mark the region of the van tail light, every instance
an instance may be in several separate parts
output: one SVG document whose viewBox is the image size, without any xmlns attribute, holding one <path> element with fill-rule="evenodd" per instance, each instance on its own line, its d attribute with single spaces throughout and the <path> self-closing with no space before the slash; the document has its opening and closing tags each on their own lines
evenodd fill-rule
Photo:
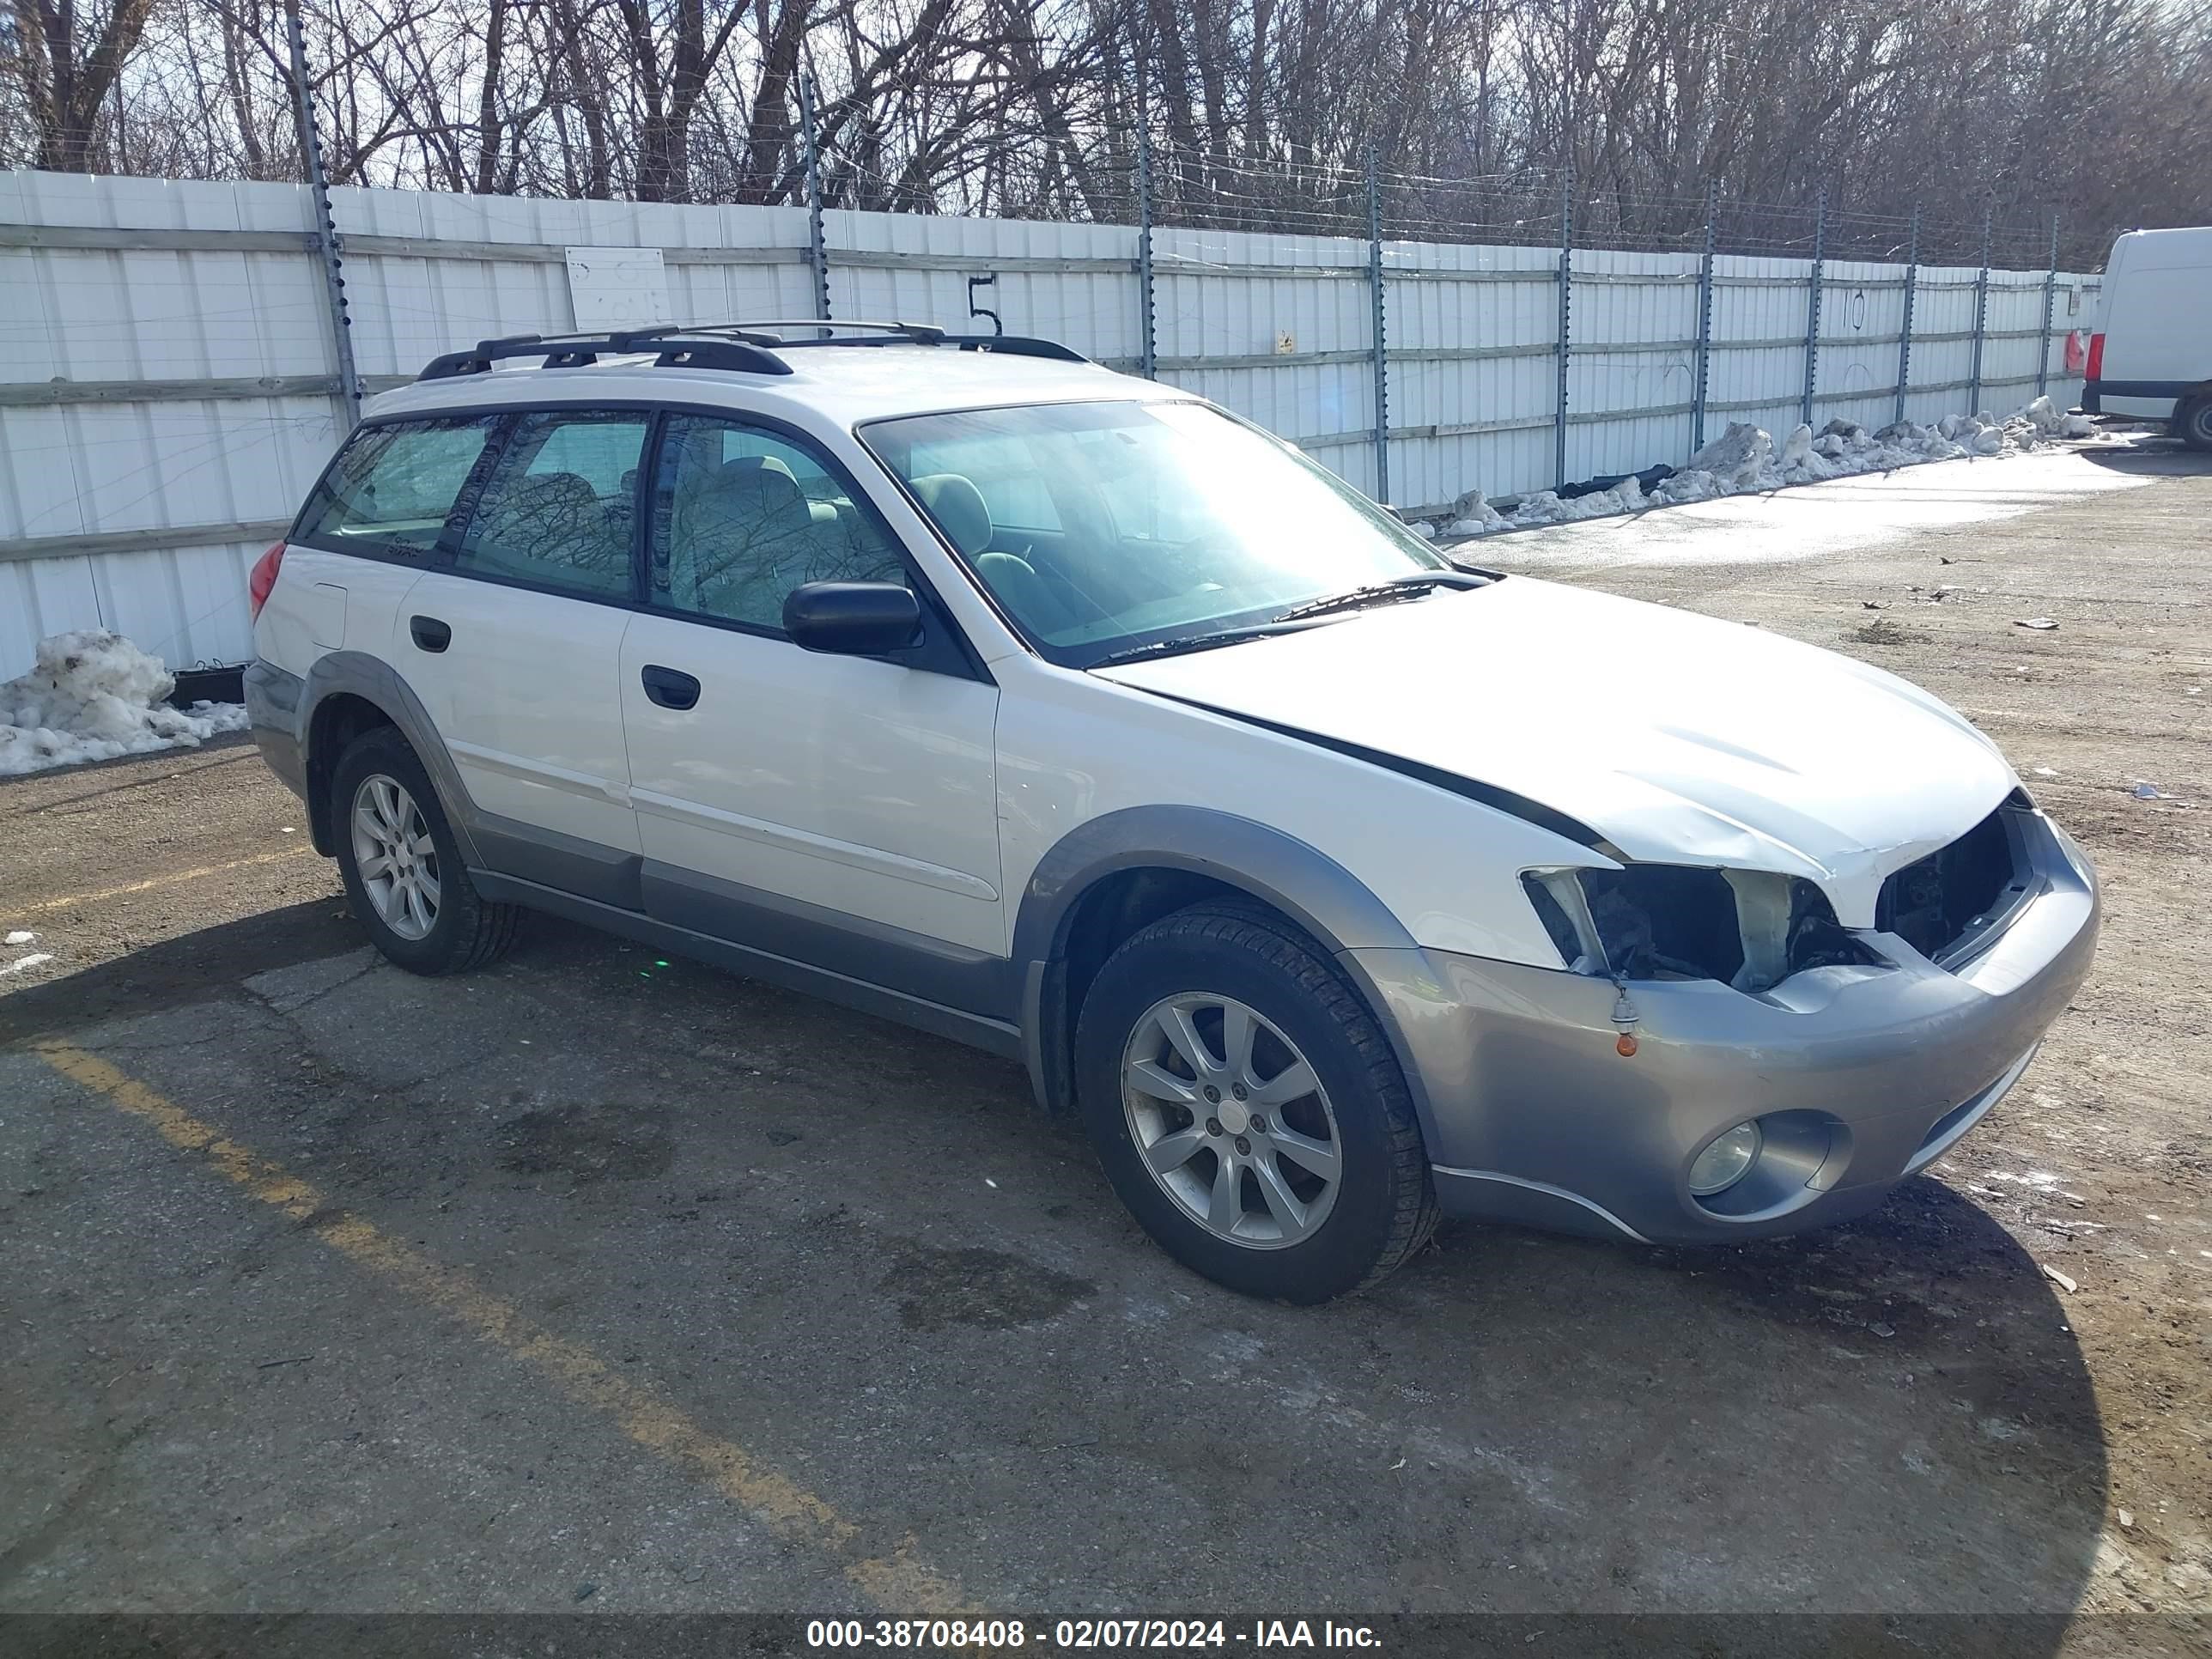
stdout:
<svg viewBox="0 0 2212 1659">
<path fill-rule="evenodd" d="M 284 543 L 280 541 L 271 545 L 256 562 L 250 571 L 248 587 L 250 620 L 257 620 L 276 581 L 286 548 Z"/>
<path fill-rule="evenodd" d="M 2106 340 L 2105 332 L 2098 331 L 2091 335 L 2087 362 L 2085 378 L 2092 381 L 2102 379 L 2102 365 Z"/>
</svg>

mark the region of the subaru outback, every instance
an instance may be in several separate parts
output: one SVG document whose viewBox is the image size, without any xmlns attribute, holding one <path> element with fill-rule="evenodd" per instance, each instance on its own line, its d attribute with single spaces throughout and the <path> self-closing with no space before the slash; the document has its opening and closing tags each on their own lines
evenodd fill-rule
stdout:
<svg viewBox="0 0 2212 1659">
<path fill-rule="evenodd" d="M 1018 1059 L 1044 1108 L 1079 1114 L 1121 1200 L 1173 1256 L 1238 1291 L 1309 1303 L 1371 1285 L 1407 1259 L 1447 1213 L 1641 1241 L 1726 1243 L 1854 1217 L 1939 1157 L 2017 1080 L 2090 964 L 2099 911 L 2094 874 L 1989 740 L 1931 695 L 1862 663 L 1728 623 L 1457 563 L 1293 447 L 1194 395 L 1112 373 L 1051 342 L 805 321 L 485 341 L 374 401 L 253 576 L 252 726 L 380 951 L 422 975 L 478 968 L 508 947 L 523 910 L 549 911 Z"/>
</svg>

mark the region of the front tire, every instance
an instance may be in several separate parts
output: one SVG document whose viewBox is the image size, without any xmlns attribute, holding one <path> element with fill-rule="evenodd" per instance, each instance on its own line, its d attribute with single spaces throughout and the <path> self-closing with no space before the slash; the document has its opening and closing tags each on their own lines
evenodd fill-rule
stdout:
<svg viewBox="0 0 2212 1659">
<path fill-rule="evenodd" d="M 483 900 L 471 882 L 453 833 L 422 761 L 395 727 L 379 726 L 362 735 L 343 751 L 332 774 L 331 817 L 341 875 L 350 904 L 379 950 L 394 963 L 417 974 L 434 976 L 474 969 L 503 956 L 516 937 L 518 908 Z"/>
<path fill-rule="evenodd" d="M 2172 433 L 2187 447 L 2199 452 L 2212 452 L 2212 394 L 2197 398 L 2178 409 L 2172 421 Z"/>
<path fill-rule="evenodd" d="M 1102 968 L 1082 1006 L 1075 1045 L 1079 1107 L 1111 1182 L 1146 1231 L 1182 1264 L 1237 1291 L 1295 1303 L 1315 1304 L 1376 1285 L 1405 1262 L 1432 1234 L 1438 1212 L 1418 1120 L 1395 1053 L 1370 1012 L 1318 947 L 1285 922 L 1258 910 L 1203 904 L 1153 922 L 1127 939 Z"/>
</svg>

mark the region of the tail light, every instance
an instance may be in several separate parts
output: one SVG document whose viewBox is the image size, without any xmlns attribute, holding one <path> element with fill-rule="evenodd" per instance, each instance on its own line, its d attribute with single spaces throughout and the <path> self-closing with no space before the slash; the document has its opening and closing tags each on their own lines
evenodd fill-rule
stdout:
<svg viewBox="0 0 2212 1659">
<path fill-rule="evenodd" d="M 2093 333 L 2089 344 L 2085 378 L 2092 381 L 2102 379 L 2102 361 L 2105 349 L 2106 335 L 2101 331 Z"/>
<path fill-rule="evenodd" d="M 256 561 L 250 572 L 248 587 L 250 620 L 257 620 L 277 579 L 286 547 L 280 540 L 272 545 Z"/>
</svg>

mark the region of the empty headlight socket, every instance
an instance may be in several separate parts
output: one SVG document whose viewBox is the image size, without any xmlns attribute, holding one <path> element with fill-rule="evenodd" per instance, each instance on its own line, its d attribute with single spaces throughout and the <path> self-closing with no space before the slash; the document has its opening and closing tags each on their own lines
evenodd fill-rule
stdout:
<svg viewBox="0 0 2212 1659">
<path fill-rule="evenodd" d="M 1624 987 L 1631 979 L 1668 976 L 1714 981 L 1753 995 L 1809 967 L 1846 961 L 1878 964 L 1880 959 L 1837 924 L 1826 896 L 1802 877 L 1716 867 L 1625 862 L 1617 869 L 1567 867 L 1522 872 L 1522 883 L 1542 923 L 1569 971 L 1612 980 L 1622 991 L 1614 1023 L 1626 1032 L 1625 1016 L 1633 1016 Z"/>
</svg>

